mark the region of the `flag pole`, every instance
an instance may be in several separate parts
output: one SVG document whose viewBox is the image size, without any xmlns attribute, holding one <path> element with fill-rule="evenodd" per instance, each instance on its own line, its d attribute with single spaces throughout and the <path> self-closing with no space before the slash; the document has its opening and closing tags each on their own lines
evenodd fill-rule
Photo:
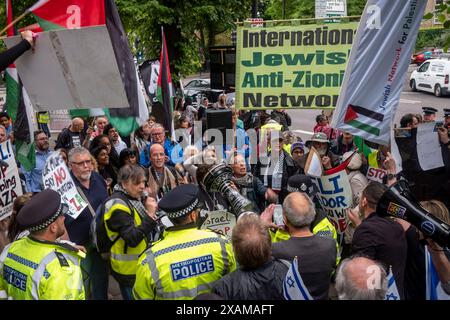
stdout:
<svg viewBox="0 0 450 320">
<path fill-rule="evenodd" d="M 0 36 L 3 36 L 3 35 L 7 30 L 13 26 L 19 21 L 25 17 L 25 16 L 31 12 L 31 11 L 28 10 L 15 19 L 5 27 L 5 28 L 0 31 Z M 3 40 L 4 37 L 2 37 Z"/>
</svg>

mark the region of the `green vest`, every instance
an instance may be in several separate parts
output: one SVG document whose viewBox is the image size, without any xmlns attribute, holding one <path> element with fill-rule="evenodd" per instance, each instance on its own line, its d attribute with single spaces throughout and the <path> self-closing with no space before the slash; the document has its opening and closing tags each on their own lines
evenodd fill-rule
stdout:
<svg viewBox="0 0 450 320">
<path fill-rule="evenodd" d="M 80 266 L 80 257 L 85 254 L 68 245 L 41 241 L 29 237 L 25 237 L 14 242 L 7 246 L 0 256 L 0 299 L 27 300 L 84 300 L 85 296 L 83 284 L 82 272 Z"/>
<path fill-rule="evenodd" d="M 209 230 L 199 230 L 194 227 L 187 227 L 183 228 L 177 227 L 166 229 L 163 239 L 156 242 L 143 254 L 139 260 L 133 294 L 136 299 L 173 300 L 187 300 L 195 298 L 199 294 L 210 292 L 214 283 L 225 275 L 236 269 L 236 261 L 230 244 L 224 237 Z"/>
</svg>

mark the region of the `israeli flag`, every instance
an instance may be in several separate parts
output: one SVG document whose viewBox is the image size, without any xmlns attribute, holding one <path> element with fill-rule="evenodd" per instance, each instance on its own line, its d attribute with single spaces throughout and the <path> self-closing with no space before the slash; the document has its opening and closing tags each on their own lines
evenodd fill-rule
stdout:
<svg viewBox="0 0 450 320">
<path fill-rule="evenodd" d="M 447 294 L 443 289 L 437 273 L 433 263 L 427 246 L 425 246 L 425 251 L 426 273 L 426 300 L 450 300 L 450 295 Z"/>
<path fill-rule="evenodd" d="M 385 300 L 400 300 L 400 297 L 397 286 L 396 285 L 395 279 L 392 272 L 392 267 L 390 267 L 389 273 L 387 278 L 388 282 L 388 288 L 386 293 Z"/>
<path fill-rule="evenodd" d="M 298 270 L 298 262 L 297 257 L 295 257 L 288 271 L 283 284 L 283 293 L 286 300 L 314 300 L 310 294 L 307 288 L 304 283 Z"/>
</svg>

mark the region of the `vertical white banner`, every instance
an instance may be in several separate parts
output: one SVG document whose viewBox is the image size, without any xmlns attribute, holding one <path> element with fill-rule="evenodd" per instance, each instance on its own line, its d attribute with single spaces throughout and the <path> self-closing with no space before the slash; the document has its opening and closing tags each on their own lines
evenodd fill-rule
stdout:
<svg viewBox="0 0 450 320">
<path fill-rule="evenodd" d="M 8 140 L 0 144 L 0 159 L 3 163 L 0 163 L 0 221 L 6 218 L 12 214 L 13 204 L 14 200 L 18 197 L 22 195 L 22 189 L 17 166 L 14 155 L 13 149 L 10 140 Z"/>
<path fill-rule="evenodd" d="M 388 146 L 390 138 L 391 120 L 395 115 L 412 53 L 427 1 L 423 0 L 405 0 L 399 1 L 369 0 L 362 16 L 352 48 L 344 79 L 331 125 L 370 141 Z"/>
</svg>

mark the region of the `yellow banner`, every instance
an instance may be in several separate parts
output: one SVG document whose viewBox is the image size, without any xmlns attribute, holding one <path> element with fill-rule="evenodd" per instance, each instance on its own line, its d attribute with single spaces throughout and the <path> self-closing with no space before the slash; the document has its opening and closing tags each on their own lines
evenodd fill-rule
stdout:
<svg viewBox="0 0 450 320">
<path fill-rule="evenodd" d="M 314 108 L 335 108 L 345 70 L 358 25 L 357 21 L 348 23 L 313 25 L 283 26 L 256 28 L 240 26 L 237 31 L 236 86 L 236 108 L 241 109 Z"/>
</svg>

